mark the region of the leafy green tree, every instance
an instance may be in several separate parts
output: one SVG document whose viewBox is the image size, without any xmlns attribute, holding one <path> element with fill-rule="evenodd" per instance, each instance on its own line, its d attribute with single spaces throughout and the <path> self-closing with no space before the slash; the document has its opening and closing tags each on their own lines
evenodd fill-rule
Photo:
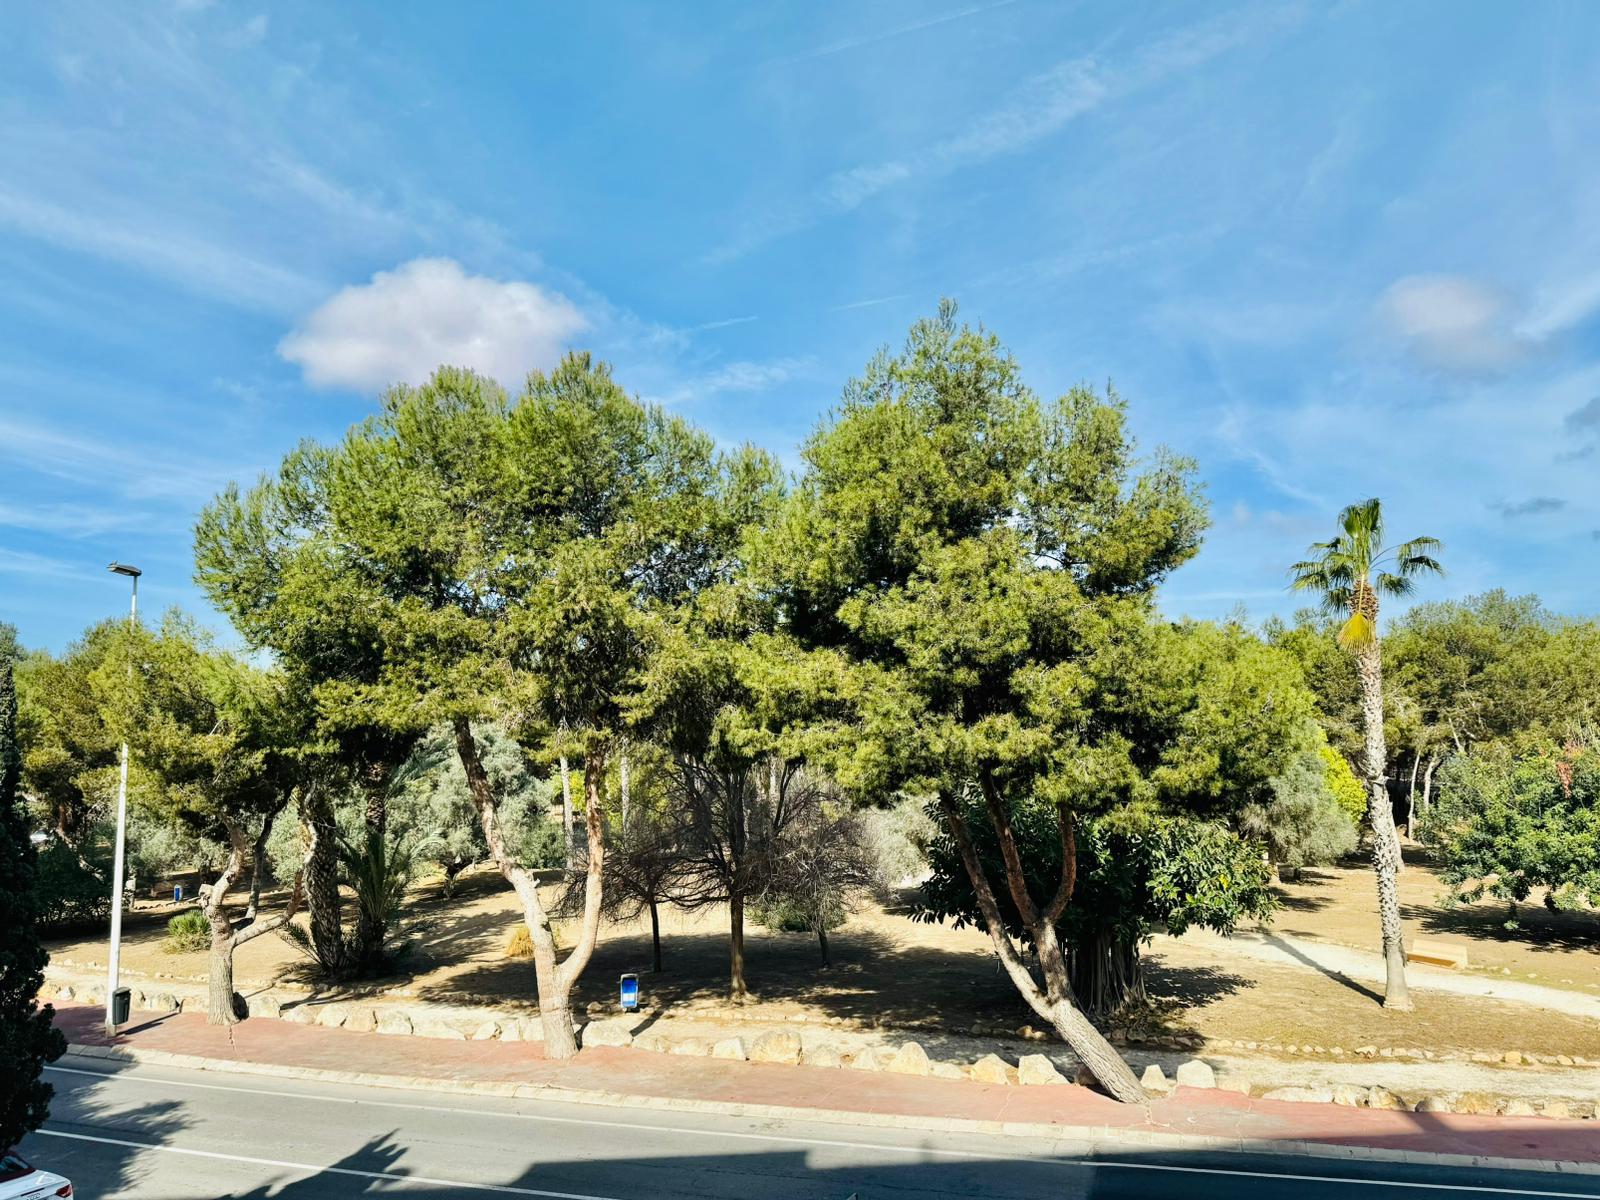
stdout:
<svg viewBox="0 0 1600 1200">
<path fill-rule="evenodd" d="M 20 800 L 21 758 L 17 735 L 17 706 L 11 661 L 0 660 L 0 1064 L 0 1148 L 14 1145 L 46 1119 L 52 1088 L 41 1078 L 43 1067 L 65 1052 L 64 1038 L 54 1027 L 51 1006 L 40 1007 L 36 1001 L 48 957 L 38 938 L 38 917 L 35 900 L 36 868 L 30 825 Z"/>
<path fill-rule="evenodd" d="M 519 897 L 531 940 L 547 1054 L 561 1058 L 577 1050 L 569 996 L 597 941 L 603 894 L 605 815 L 601 792 L 612 750 L 628 728 L 628 703 L 649 662 L 659 615 L 707 581 L 719 483 L 718 462 L 710 440 L 681 421 L 627 397 L 604 366 L 575 353 L 548 375 L 534 374 L 514 405 L 497 386 L 468 372 L 443 368 L 425 386 L 390 391 L 379 414 L 351 430 L 339 447 L 304 446 L 286 461 L 280 475 L 243 495 L 232 489 L 207 508 L 196 532 L 201 586 L 253 641 L 274 649 L 287 664 L 305 662 L 319 716 L 328 731 L 370 727 L 412 739 L 436 723 L 450 724 L 490 855 Z M 559 728 L 584 757 L 586 898 L 576 944 L 561 961 L 535 876 L 518 861 L 498 818 L 501 799 L 488 773 L 473 723 L 506 722 L 525 745 L 545 744 Z"/>
<path fill-rule="evenodd" d="M 1076 843 L 1074 900 L 1061 919 L 1060 939 L 1069 949 L 1068 968 L 1077 1002 L 1098 1020 L 1110 1021 L 1149 1000 L 1140 949 L 1159 928 L 1177 937 L 1196 925 L 1227 934 L 1245 919 L 1265 919 L 1275 910 L 1270 875 L 1257 847 L 1218 822 L 1133 807 L 1083 822 Z M 946 830 L 930 844 L 932 875 L 920 892 L 914 912 L 919 919 L 952 919 L 957 926 L 984 921 L 954 838 Z M 1012 827 L 1032 895 L 1047 891 L 1062 872 L 1062 842 L 1045 806 L 1030 806 Z M 986 870 L 998 875 L 1005 870 L 993 826 L 982 817 L 982 801 L 972 793 L 965 802 L 975 847 Z M 1008 893 L 995 898 L 1010 935 L 1031 944 L 1032 935 Z"/>
<path fill-rule="evenodd" d="M 1402 597 L 1412 593 L 1418 576 L 1443 573 L 1434 555 L 1441 544 L 1434 538 L 1422 537 L 1391 545 L 1385 543 L 1381 502 L 1374 498 L 1347 507 L 1339 516 L 1340 533 L 1333 539 L 1310 546 L 1310 557 L 1291 567 L 1293 588 L 1319 595 L 1326 611 L 1344 616 L 1337 640 L 1355 659 L 1361 686 L 1364 751 L 1361 760 L 1369 795 L 1368 811 L 1373 833 L 1373 852 L 1386 971 L 1385 1007 L 1409 1011 L 1413 1006 L 1407 990 L 1397 887 L 1400 852 L 1387 785 L 1382 661 L 1378 630 L 1379 596 Z"/>
<path fill-rule="evenodd" d="M 1453 757 L 1443 768 L 1438 819 L 1425 825 L 1425 835 L 1443 864 L 1443 876 L 1461 899 L 1474 899 L 1486 894 L 1517 902 L 1525 901 L 1535 889 L 1546 889 L 1543 902 L 1552 909 L 1591 911 L 1600 906 L 1600 751 L 1574 743 L 1564 748 L 1517 759 L 1501 748 Z"/>
<path fill-rule="evenodd" d="M 1297 752 L 1283 772 L 1270 780 L 1271 796 L 1268 800 L 1249 803 L 1239 813 L 1235 824 L 1244 835 L 1266 846 L 1269 859 L 1285 877 L 1305 866 L 1331 862 L 1355 850 L 1358 842 L 1358 815 L 1353 815 L 1342 805 L 1330 779 L 1328 755 L 1349 774 L 1349 769 L 1343 758 L 1324 744 Z M 1357 784 L 1356 795 L 1359 802 L 1364 796 Z"/>
<path fill-rule="evenodd" d="M 431 864 L 443 876 L 445 896 L 453 895 L 458 875 L 467 868 L 491 858 L 450 726 L 430 728 L 394 777 L 388 802 L 389 822 L 408 837 L 411 853 L 419 863 Z M 551 783 L 531 774 L 528 757 L 521 747 L 497 726 L 485 722 L 478 730 L 485 770 L 500 801 L 497 814 L 508 844 L 528 869 L 547 867 L 539 848 L 548 837 L 545 814 L 551 802 Z"/>
<path fill-rule="evenodd" d="M 1152 589 L 1196 550 L 1205 515 L 1187 462 L 1162 455 L 1142 464 L 1136 457 L 1121 401 L 1077 389 L 1051 405 L 1038 400 L 992 335 L 959 326 L 948 302 L 937 318 L 914 325 L 903 353 L 876 357 L 804 449 L 805 471 L 781 520 L 774 521 L 766 566 L 783 594 L 784 628 L 813 658 L 793 675 L 840 712 L 820 718 L 808 735 L 820 763 L 854 793 L 878 799 L 900 792 L 932 794 L 971 884 L 981 917 L 1004 967 L 1028 1005 L 1061 1035 L 1112 1095 L 1129 1102 L 1144 1098 L 1135 1076 L 1075 1004 L 1059 929 L 1073 903 L 1078 826 L 1149 788 L 1149 760 L 1124 720 L 1128 694 L 1151 685 Z M 1027 864 L 1015 826 L 1037 819 L 1055 829 L 1060 870 L 1043 888 Z M 1038 956 L 1038 978 L 1018 952 L 991 881 L 997 876 Z M 985 863 L 973 827 L 976 813 L 997 842 L 1003 871 Z"/>
<path fill-rule="evenodd" d="M 14 665 L 26 655 L 20 642 L 16 626 L 0 620 L 0 665 Z"/>
<path fill-rule="evenodd" d="M 292 916 L 299 900 L 299 879 L 287 909 L 277 917 L 236 924 L 226 902 L 250 858 L 263 858 L 270 827 L 288 803 L 296 778 L 286 742 L 293 719 L 285 712 L 282 679 L 214 648 L 193 623 L 171 613 L 157 630 L 129 629 L 121 634 L 126 653 L 109 657 L 92 682 L 112 731 L 127 738 L 136 757 L 147 766 L 157 783 L 140 802 L 148 813 L 223 846 L 226 856 L 217 879 L 201 888 L 199 898 L 210 928 L 208 1023 L 229 1025 L 240 1019 L 233 984 L 233 957 L 239 945 L 283 926 Z M 122 666 L 132 658 L 132 675 Z"/>
</svg>

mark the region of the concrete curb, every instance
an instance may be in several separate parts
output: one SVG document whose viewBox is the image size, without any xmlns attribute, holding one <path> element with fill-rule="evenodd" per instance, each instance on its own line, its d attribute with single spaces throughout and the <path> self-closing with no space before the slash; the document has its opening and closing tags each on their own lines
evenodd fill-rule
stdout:
<svg viewBox="0 0 1600 1200">
<path fill-rule="evenodd" d="M 1025 1137 L 1071 1143 L 1082 1153 L 1115 1155 L 1131 1146 L 1160 1150 L 1282 1155 L 1288 1154 L 1327 1159 L 1600 1176 L 1600 1163 L 1415 1151 L 1315 1141 L 1236 1138 L 1170 1133 L 1158 1130 L 1041 1123 L 991 1121 L 678 1098 L 502 1081 L 460 1081 L 434 1077 L 386 1075 L 208 1058 L 164 1051 L 73 1045 L 65 1052 L 67 1057 L 402 1090 L 559 1101 L 602 1107 L 701 1113 L 758 1119 L 783 1119 L 853 1126 Z"/>
</svg>

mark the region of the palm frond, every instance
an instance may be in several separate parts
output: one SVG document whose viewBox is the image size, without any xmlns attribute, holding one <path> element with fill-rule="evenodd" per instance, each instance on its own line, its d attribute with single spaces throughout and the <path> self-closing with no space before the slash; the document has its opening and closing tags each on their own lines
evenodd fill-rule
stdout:
<svg viewBox="0 0 1600 1200">
<path fill-rule="evenodd" d="M 1414 582 L 1405 575 L 1392 572 L 1379 572 L 1374 581 L 1375 590 L 1382 594 L 1395 597 L 1401 597 L 1411 594 L 1414 590 Z"/>
<path fill-rule="evenodd" d="M 1351 615 L 1338 632 L 1337 641 L 1342 647 L 1352 650 L 1371 645 L 1375 639 L 1376 625 L 1363 614 L 1358 612 Z"/>
</svg>

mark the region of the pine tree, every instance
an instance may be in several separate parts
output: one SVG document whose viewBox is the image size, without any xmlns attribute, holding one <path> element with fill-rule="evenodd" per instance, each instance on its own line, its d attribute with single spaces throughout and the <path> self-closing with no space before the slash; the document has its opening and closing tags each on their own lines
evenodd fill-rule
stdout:
<svg viewBox="0 0 1600 1200">
<path fill-rule="evenodd" d="M 52 1088 L 40 1078 L 44 1066 L 65 1052 L 64 1038 L 53 1026 L 53 1009 L 36 1003 L 47 955 L 38 938 L 35 893 L 36 861 L 20 799 L 21 754 L 17 739 L 17 711 L 11 663 L 0 664 L 0 1064 L 0 1149 L 14 1145 L 46 1119 Z"/>
</svg>

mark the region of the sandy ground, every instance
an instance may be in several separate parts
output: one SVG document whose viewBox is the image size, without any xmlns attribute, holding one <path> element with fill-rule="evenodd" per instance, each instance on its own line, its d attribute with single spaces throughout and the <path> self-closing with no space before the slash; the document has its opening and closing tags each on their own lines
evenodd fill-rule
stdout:
<svg viewBox="0 0 1600 1200">
<path fill-rule="evenodd" d="M 1204 933 L 1154 940 L 1148 956 L 1152 993 L 1176 1003 L 1175 1022 L 1208 1037 L 1292 1044 L 1415 1047 L 1446 1054 L 1508 1050 L 1600 1058 L 1600 1025 L 1582 1002 L 1600 995 L 1600 918 L 1523 909 L 1518 932 L 1504 930 L 1505 905 L 1439 908 L 1440 883 L 1424 865 L 1412 864 L 1401 878 L 1407 934 L 1466 945 L 1473 967 L 1458 975 L 1413 967 L 1416 1012 L 1390 1013 L 1378 1004 L 1375 901 L 1370 871 L 1355 865 L 1321 871 L 1282 888 L 1283 907 L 1269 930 L 1247 930 L 1231 940 Z M 834 965 L 823 970 L 814 938 L 748 927 L 746 952 L 754 1005 L 776 1020 L 801 1011 L 858 1025 L 925 1029 L 1016 1028 L 1033 1019 L 1001 971 L 985 937 L 975 931 L 913 922 L 903 912 L 868 903 L 831 937 Z M 527 1003 L 534 993 L 531 964 L 505 959 L 503 948 L 518 919 L 514 899 L 496 874 L 481 870 L 468 875 L 456 899 L 444 901 L 434 884 L 419 887 L 407 918 L 408 951 L 391 977 L 371 983 L 390 992 L 450 1003 Z M 638 971 L 647 1001 L 687 1014 L 724 1005 L 727 971 L 725 912 L 717 909 L 698 913 L 663 912 L 664 972 L 650 974 L 648 926 L 643 923 L 609 929 L 579 987 L 579 1002 L 612 999 L 618 974 Z M 145 902 L 125 922 L 124 967 L 134 973 L 204 979 L 205 953 L 166 955 L 159 946 L 171 905 Z M 248 943 L 238 954 L 239 985 L 310 980 L 299 950 L 271 935 Z M 60 964 L 82 967 L 105 962 L 102 936 L 60 939 L 50 947 Z M 1511 988 L 1519 996 L 1461 994 Z M 1455 992 L 1428 985 L 1443 979 Z"/>
</svg>

